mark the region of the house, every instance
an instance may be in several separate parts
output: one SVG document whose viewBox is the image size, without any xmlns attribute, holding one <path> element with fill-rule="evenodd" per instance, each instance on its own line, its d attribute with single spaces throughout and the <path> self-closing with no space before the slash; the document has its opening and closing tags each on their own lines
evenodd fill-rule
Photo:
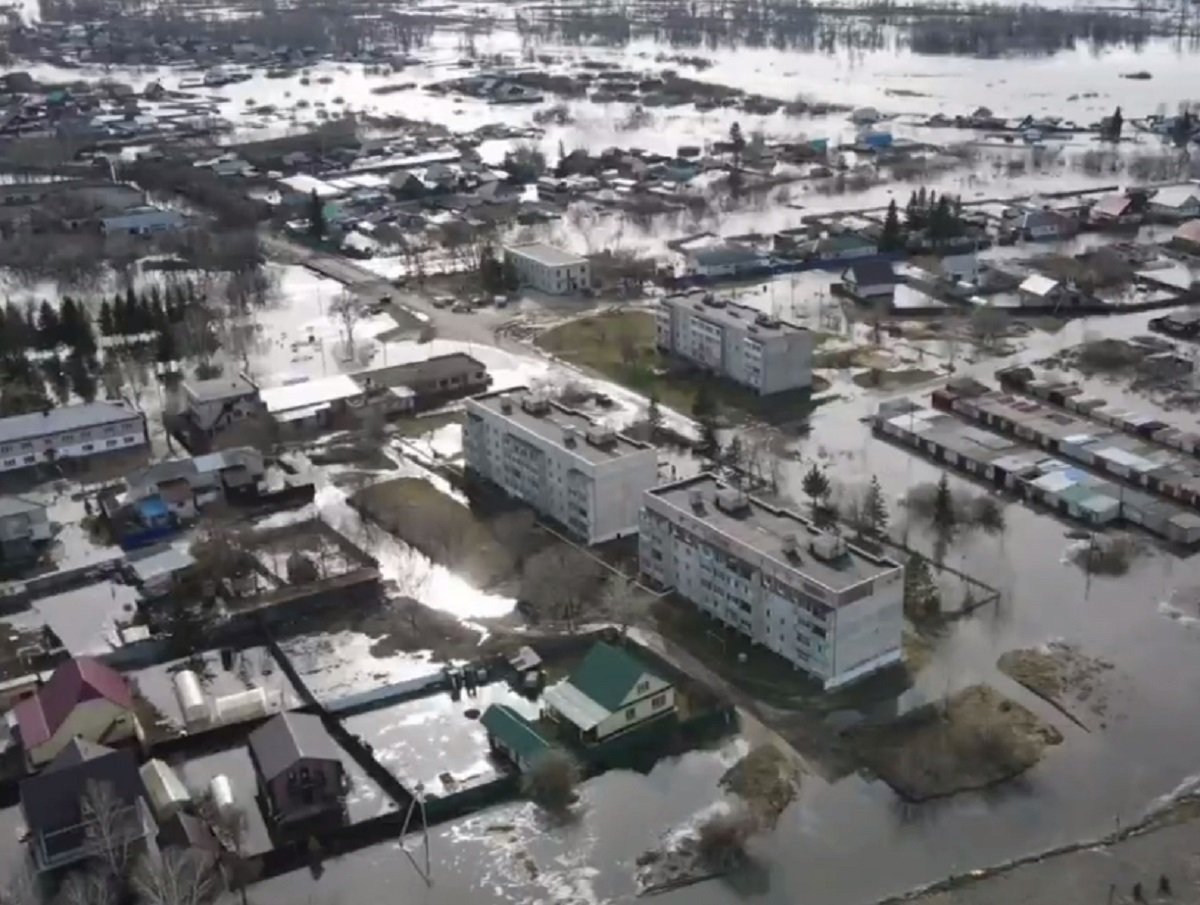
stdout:
<svg viewBox="0 0 1200 905">
<path fill-rule="evenodd" d="M 824 261 L 831 261 L 850 260 L 875 255 L 878 251 L 876 243 L 869 239 L 856 233 L 842 233 L 821 238 L 815 245 L 815 254 L 818 259 Z"/>
<path fill-rule="evenodd" d="M 1058 305 L 1076 300 L 1076 294 L 1065 283 L 1040 274 L 1031 274 L 1017 287 L 1023 305 Z"/>
<path fill-rule="evenodd" d="M 1190 339 L 1200 335 L 1200 310 L 1190 309 L 1185 309 L 1154 318 L 1149 321 L 1149 328 L 1176 337 Z"/>
<path fill-rule="evenodd" d="M 558 723 L 586 744 L 598 743 L 676 712 L 674 690 L 670 684 L 652 673 L 638 660 L 623 649 L 601 642 L 594 645 L 578 668 L 566 679 L 547 689 L 544 695 L 544 716 Z"/>
<path fill-rule="evenodd" d="M 141 236 L 177 230 L 185 225 L 186 219 L 182 214 L 176 211 L 148 206 L 141 206 L 99 218 L 101 232 L 107 235 L 124 234 Z"/>
<path fill-rule="evenodd" d="M 1192 219 L 1181 224 L 1174 232 L 1170 241 L 1172 247 L 1189 254 L 1200 255 L 1200 219 Z"/>
<path fill-rule="evenodd" d="M 261 414 L 262 407 L 258 388 L 242 375 L 189 382 L 183 385 L 187 417 L 196 430 L 211 438 L 238 423 Z"/>
<path fill-rule="evenodd" d="M 31 859 L 37 872 L 44 873 L 77 864 L 101 854 L 105 836 L 131 848 L 133 854 L 157 830 L 133 752 L 127 749 L 117 750 L 79 738 L 70 738 L 44 771 L 21 782 L 19 787 L 20 805 L 27 828 Z"/>
<path fill-rule="evenodd" d="M 426 359 L 359 372 L 353 375 L 369 392 L 384 386 L 392 390 L 407 389 L 412 392 L 412 409 L 417 410 L 429 408 L 456 399 L 485 392 L 493 381 L 485 365 L 473 357 L 460 351 Z"/>
<path fill-rule="evenodd" d="M 127 501 L 134 501 L 159 496 L 177 518 L 183 520 L 191 519 L 208 504 L 225 499 L 254 498 L 266 471 L 261 453 L 250 447 L 238 447 L 210 454 L 156 463 L 125 477 Z"/>
<path fill-rule="evenodd" d="M 892 298 L 898 280 L 889 261 L 872 260 L 856 262 L 845 269 L 842 274 L 843 285 L 857 298 L 868 300 L 878 298 Z"/>
<path fill-rule="evenodd" d="M 48 682 L 32 697 L 20 702 L 13 710 L 18 736 L 24 750 L 27 764 L 35 769 L 51 761 L 75 738 L 98 743 L 111 743 L 141 737 L 141 729 L 136 715 L 132 690 L 124 677 L 95 658 L 86 656 L 73 659 L 58 666 Z"/>
<path fill-rule="evenodd" d="M 1200 185 L 1189 183 L 1184 185 L 1164 187 L 1157 190 L 1149 200 L 1149 212 L 1161 220 L 1180 221 L 1200 217 Z"/>
<path fill-rule="evenodd" d="M 1089 213 L 1089 219 L 1099 229 L 1131 225 L 1135 225 L 1140 222 L 1141 216 L 1133 197 L 1126 194 L 1114 194 L 1101 199 L 1091 209 Z"/>
<path fill-rule="evenodd" d="M 1050 239 L 1066 238 L 1074 234 L 1076 230 L 1074 222 L 1067 217 L 1055 211 L 1038 209 L 1026 211 L 1019 217 L 1019 231 L 1025 239 L 1034 241 Z"/>
<path fill-rule="evenodd" d="M 733 276 L 762 269 L 766 264 L 762 256 L 755 250 L 735 245 L 721 244 L 685 251 L 685 267 L 689 274 L 706 278 Z"/>
<path fill-rule="evenodd" d="M 30 562 L 38 556 L 40 546 L 51 539 L 51 530 L 45 507 L 17 496 L 2 496 L 0 500 L 0 565 L 10 565 Z"/>
<path fill-rule="evenodd" d="M 486 730 L 490 749 L 495 754 L 501 755 L 514 764 L 522 772 L 528 769 L 536 760 L 550 749 L 550 745 L 529 720 L 509 706 L 502 704 L 493 704 L 482 714 L 480 721 Z"/>
<path fill-rule="evenodd" d="M 278 828 L 323 816 L 341 814 L 348 783 L 339 747 L 330 737 L 318 717 L 310 714 L 289 712 L 277 715 L 251 733 L 248 740 L 250 757 L 256 772 L 260 805 L 266 817 Z"/>
<path fill-rule="evenodd" d="M 187 551 L 164 545 L 160 545 L 126 554 L 125 571 L 144 599 L 150 599 L 169 595 L 185 582 L 195 569 L 196 561 Z"/>
<path fill-rule="evenodd" d="M 937 265 L 936 270 L 942 278 L 952 283 L 960 283 L 977 284 L 980 276 L 980 267 L 977 255 L 973 252 L 959 254 L 947 255 L 941 258 Z"/>
</svg>

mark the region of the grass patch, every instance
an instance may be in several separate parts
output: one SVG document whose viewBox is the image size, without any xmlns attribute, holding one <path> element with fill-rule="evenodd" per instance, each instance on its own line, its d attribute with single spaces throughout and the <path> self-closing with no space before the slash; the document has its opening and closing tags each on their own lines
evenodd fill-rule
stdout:
<svg viewBox="0 0 1200 905">
<path fill-rule="evenodd" d="M 349 503 L 364 516 L 403 540 L 435 562 L 462 573 L 477 587 L 491 587 L 511 580 L 516 574 L 516 564 L 512 555 L 485 524 L 468 508 L 440 491 L 424 479 L 404 477 L 371 485 L 357 491 L 349 497 Z"/>
<path fill-rule="evenodd" d="M 964 689 L 942 703 L 924 706 L 889 724 L 859 728 L 848 733 L 848 739 L 860 760 L 906 801 L 918 802 L 975 789 L 982 789 L 1016 777 L 1040 761 L 1046 747 L 1063 741 L 1060 733 L 1024 707 L 1008 699 L 987 686 L 977 685 Z"/>
<path fill-rule="evenodd" d="M 897 389 L 927 382 L 940 376 L 937 372 L 916 368 L 903 368 L 887 370 L 873 369 L 853 374 L 852 381 L 859 387 L 868 388 Z"/>
<path fill-rule="evenodd" d="M 1071 713 L 1067 704 L 1077 704 L 1087 709 L 1096 716 L 1102 717 L 1107 713 L 1108 699 L 1104 679 L 1113 669 L 1113 665 L 1106 661 L 1088 656 L 1073 646 L 1060 642 L 1053 642 L 1042 648 L 1018 649 L 1004 653 L 997 661 L 998 669 L 1043 699 L 1048 701 L 1065 713 Z"/>
<path fill-rule="evenodd" d="M 804 417 L 815 407 L 812 396 L 828 387 L 828 383 L 815 378 L 812 389 L 785 392 L 764 398 L 745 388 L 686 367 L 659 352 L 656 346 L 655 315 L 644 311 L 617 311 L 578 318 L 546 330 L 536 338 L 538 347 L 576 365 L 593 370 L 648 397 L 656 395 L 661 404 L 684 414 L 690 414 L 701 385 L 707 383 L 719 408 L 730 418 L 738 414 L 773 421 L 793 420 Z"/>
</svg>

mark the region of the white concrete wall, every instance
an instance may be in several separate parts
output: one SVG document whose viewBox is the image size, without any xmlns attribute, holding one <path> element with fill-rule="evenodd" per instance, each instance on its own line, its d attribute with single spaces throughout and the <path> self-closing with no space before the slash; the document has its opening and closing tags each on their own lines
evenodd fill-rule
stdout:
<svg viewBox="0 0 1200 905">
<path fill-rule="evenodd" d="M 597 739 L 603 739 L 616 733 L 635 726 L 649 719 L 671 711 L 675 708 L 674 690 L 668 687 L 656 695 L 652 695 L 639 701 L 631 706 L 618 710 L 596 727 Z M 659 705 L 655 706 L 654 701 L 661 698 Z"/>
<path fill-rule="evenodd" d="M 833 650 L 832 668 L 827 684 L 831 686 L 842 683 L 846 674 L 853 673 L 866 664 L 891 658 L 893 662 L 900 652 L 903 627 L 903 567 L 894 572 L 875 580 L 872 592 L 869 596 L 841 606 L 834 611 Z"/>
</svg>

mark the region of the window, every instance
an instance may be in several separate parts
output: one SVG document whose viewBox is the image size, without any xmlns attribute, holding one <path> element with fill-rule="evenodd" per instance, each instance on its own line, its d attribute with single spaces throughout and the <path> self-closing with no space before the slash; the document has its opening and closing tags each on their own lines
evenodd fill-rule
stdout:
<svg viewBox="0 0 1200 905">
<path fill-rule="evenodd" d="M 660 694 L 655 696 L 651 700 L 651 706 L 655 709 L 659 709 L 665 706 L 666 702 L 666 698 L 665 694 Z"/>
<path fill-rule="evenodd" d="M 630 708 L 626 709 L 625 714 L 626 721 L 629 722 L 634 721 L 636 713 L 635 708 Z"/>
<path fill-rule="evenodd" d="M 106 446 L 111 448 L 117 445 L 117 441 L 114 439 L 110 439 L 106 441 Z"/>
<path fill-rule="evenodd" d="M 636 692 L 640 694 L 649 691 L 649 681 L 643 681 L 638 683 L 636 687 Z"/>
<path fill-rule="evenodd" d="M 24 462 L 27 464 L 31 464 L 35 462 L 35 456 L 29 455 L 24 457 Z"/>
<path fill-rule="evenodd" d="M 94 445 L 89 443 L 82 446 L 82 450 L 86 452 L 93 451 Z"/>
</svg>

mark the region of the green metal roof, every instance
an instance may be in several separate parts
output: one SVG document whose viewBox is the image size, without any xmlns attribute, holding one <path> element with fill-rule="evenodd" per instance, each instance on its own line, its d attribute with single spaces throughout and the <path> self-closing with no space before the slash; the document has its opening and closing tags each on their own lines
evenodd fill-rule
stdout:
<svg viewBox="0 0 1200 905">
<path fill-rule="evenodd" d="M 499 739 L 505 747 L 511 751 L 520 759 L 528 763 L 549 749 L 550 745 L 526 718 L 507 705 L 501 704 L 493 704 L 486 709 L 480 718 L 481 723 L 489 733 Z"/>
<path fill-rule="evenodd" d="M 640 678 L 647 673 L 646 667 L 635 658 L 623 650 L 599 641 L 593 646 L 583 661 L 570 677 L 569 682 L 596 702 L 611 712 L 616 711 L 623 703 Z"/>
</svg>

